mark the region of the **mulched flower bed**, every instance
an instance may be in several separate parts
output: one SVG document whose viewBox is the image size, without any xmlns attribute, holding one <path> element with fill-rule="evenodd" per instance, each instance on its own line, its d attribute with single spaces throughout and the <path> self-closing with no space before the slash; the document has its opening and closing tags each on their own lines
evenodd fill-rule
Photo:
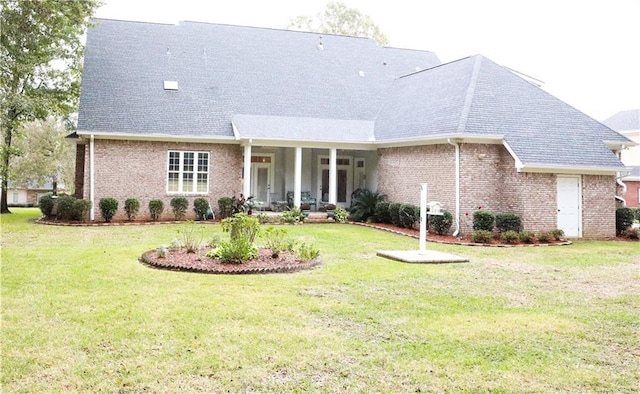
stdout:
<svg viewBox="0 0 640 394">
<path fill-rule="evenodd" d="M 272 258 L 270 249 L 260 248 L 256 259 L 249 260 L 239 264 L 222 264 L 218 260 L 205 256 L 211 248 L 202 248 L 195 253 L 187 253 L 185 248 L 174 248 L 168 250 L 167 257 L 159 258 L 156 250 L 147 251 L 140 258 L 141 262 L 155 268 L 173 270 L 217 274 L 255 274 L 278 273 L 287 273 L 314 268 L 321 263 L 318 258 L 307 262 L 300 260 L 291 252 L 281 252 L 277 258 Z"/>
<path fill-rule="evenodd" d="M 427 242 L 463 245 L 472 246 L 512 247 L 519 246 L 542 246 L 565 245 L 569 245 L 573 242 L 566 240 L 559 240 L 561 241 L 551 240 L 546 243 L 542 243 L 536 240 L 530 243 L 518 243 L 510 244 L 504 243 L 499 239 L 495 239 L 490 243 L 474 243 L 472 240 L 470 235 L 461 237 L 454 237 L 450 235 L 439 235 L 431 233 L 427 233 Z M 398 234 L 412 237 L 412 238 L 420 239 L 420 231 L 415 229 L 411 229 L 399 227 L 392 224 L 372 223 L 353 223 L 355 224 L 362 225 Z"/>
</svg>

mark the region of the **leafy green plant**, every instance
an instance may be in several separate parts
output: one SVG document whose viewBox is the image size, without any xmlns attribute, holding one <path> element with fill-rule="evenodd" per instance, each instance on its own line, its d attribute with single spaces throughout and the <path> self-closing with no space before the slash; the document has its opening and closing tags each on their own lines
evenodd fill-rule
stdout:
<svg viewBox="0 0 640 394">
<path fill-rule="evenodd" d="M 352 206 L 350 209 L 350 213 L 355 221 L 366 222 L 375 218 L 375 214 L 376 206 L 379 202 L 383 202 L 385 200 L 385 196 L 377 192 L 373 192 L 367 189 L 363 189 L 356 199 L 352 202 Z"/>
<path fill-rule="evenodd" d="M 301 261 L 307 262 L 319 257 L 320 253 L 318 248 L 315 245 L 302 242 L 303 243 L 299 243 L 296 249 L 296 255 Z"/>
<path fill-rule="evenodd" d="M 451 213 L 446 210 L 441 210 L 442 215 L 430 215 L 428 223 L 430 231 L 432 231 L 439 235 L 444 235 L 448 234 L 453 223 L 453 218 Z"/>
<path fill-rule="evenodd" d="M 517 243 L 519 240 L 519 233 L 516 231 L 512 230 L 508 230 L 502 233 L 501 234 L 501 240 L 506 243 Z"/>
<path fill-rule="evenodd" d="M 415 227 L 416 223 L 420 221 L 420 208 L 412 204 L 401 204 L 399 211 L 399 216 L 400 226 L 406 228 L 410 229 Z"/>
<path fill-rule="evenodd" d="M 385 201 L 381 201 L 376 204 L 375 213 L 375 218 L 377 222 L 382 223 L 387 223 L 387 224 L 391 223 L 391 217 L 389 209 L 390 203 Z"/>
<path fill-rule="evenodd" d="M 282 223 L 293 224 L 304 221 L 304 216 L 301 211 L 298 207 L 293 206 L 286 209 L 283 213 L 280 219 Z"/>
<path fill-rule="evenodd" d="M 215 248 L 219 246 L 222 240 L 220 234 L 216 233 L 212 235 L 212 236 L 207 243 L 207 247 L 208 246 L 211 248 Z"/>
<path fill-rule="evenodd" d="M 158 199 L 152 199 L 151 201 L 150 199 L 148 206 L 150 214 L 150 216 L 153 221 L 157 221 L 162 214 L 164 210 L 164 204 L 162 200 Z"/>
<path fill-rule="evenodd" d="M 194 198 L 193 205 L 194 205 L 193 209 L 198 220 L 206 220 L 207 214 L 210 208 L 209 203 L 205 198 L 200 197 L 195 199 Z"/>
<path fill-rule="evenodd" d="M 640 221 L 640 207 L 637 207 L 633 209 L 634 214 L 634 218 L 636 221 Z"/>
<path fill-rule="evenodd" d="M 548 243 L 553 237 L 550 231 L 541 231 L 539 232 L 538 232 L 536 237 L 540 243 Z"/>
<path fill-rule="evenodd" d="M 113 217 L 116 213 L 118 208 L 118 201 L 113 198 L 108 197 L 100 199 L 99 203 L 99 207 L 101 215 L 105 222 L 110 222 Z"/>
<path fill-rule="evenodd" d="M 630 239 L 634 239 L 636 240 L 640 239 L 640 231 L 638 228 L 634 228 L 630 227 L 623 233 L 624 236 Z"/>
<path fill-rule="evenodd" d="M 228 241 L 220 243 L 219 247 L 208 252 L 207 257 L 216 258 L 223 264 L 239 264 L 247 260 L 255 259 L 258 254 L 258 250 L 248 239 L 240 238 L 235 241 Z"/>
<path fill-rule="evenodd" d="M 528 231 L 520 231 L 518 235 L 520 241 L 526 243 L 532 243 L 534 240 L 534 234 Z"/>
<path fill-rule="evenodd" d="M 278 257 L 280 253 L 287 250 L 291 244 L 286 240 L 287 230 L 282 228 L 278 229 L 272 226 L 265 229 L 262 233 L 262 235 L 265 239 L 265 243 L 267 248 L 271 250 L 273 259 L 274 258 Z"/>
<path fill-rule="evenodd" d="M 521 220 L 519 216 L 515 214 L 511 213 L 505 213 L 501 214 L 495 214 L 495 225 L 499 232 L 502 233 L 509 231 L 519 232 L 522 228 L 521 224 Z"/>
<path fill-rule="evenodd" d="M 171 199 L 170 204 L 176 221 L 177 220 L 183 220 L 185 216 L 186 212 L 188 208 L 188 202 L 187 198 L 183 197 L 175 197 Z"/>
<path fill-rule="evenodd" d="M 134 198 L 127 198 L 124 203 L 124 209 L 127 216 L 128 221 L 133 221 L 137 215 L 139 211 L 140 207 L 140 203 L 138 199 Z"/>
<path fill-rule="evenodd" d="M 259 221 L 255 218 L 251 217 L 244 213 L 236 213 L 232 217 L 224 219 L 221 223 L 221 227 L 224 232 L 228 232 L 232 241 L 236 241 L 240 239 L 246 239 L 251 243 L 253 243 L 260 229 Z"/>
<path fill-rule="evenodd" d="M 73 203 L 73 208 L 72 219 L 74 220 L 85 221 L 92 206 L 91 201 L 82 199 L 76 199 Z"/>
<path fill-rule="evenodd" d="M 196 222 L 192 220 L 187 220 L 179 232 L 180 236 L 181 234 L 182 241 L 187 253 L 195 253 L 200 247 L 202 243 L 203 237 L 203 233 L 202 229 Z"/>
<path fill-rule="evenodd" d="M 39 207 L 43 215 L 47 218 L 51 218 L 55 215 L 53 215 L 54 206 L 55 208 L 55 203 L 51 193 L 49 193 L 40 197 L 39 202 L 38 200 L 39 206 Z"/>
<path fill-rule="evenodd" d="M 390 203 L 389 208 L 389 212 L 391 223 L 397 226 L 401 226 L 400 215 L 400 209 L 402 204 L 393 202 L 395 203 Z"/>
<path fill-rule="evenodd" d="M 482 230 L 492 232 L 493 230 L 495 219 L 494 215 L 487 211 L 480 210 L 473 212 L 473 230 Z"/>
<path fill-rule="evenodd" d="M 59 194 L 57 200 L 57 215 L 56 215 L 58 219 L 67 221 L 74 219 L 74 207 L 75 197 L 65 194 Z"/>
<path fill-rule="evenodd" d="M 564 237 L 564 231 L 561 229 L 554 229 L 550 231 L 551 234 L 554 239 L 554 240 L 559 241 Z"/>
<path fill-rule="evenodd" d="M 335 210 L 334 214 L 334 218 L 336 222 L 340 223 L 344 223 L 347 221 L 348 217 L 348 213 L 346 209 L 342 207 L 337 207 Z"/>
<path fill-rule="evenodd" d="M 161 245 L 156 249 L 156 253 L 158 258 L 166 258 L 169 252 L 169 250 L 167 246 L 165 245 Z"/>
<path fill-rule="evenodd" d="M 634 217 L 634 213 L 632 209 L 627 207 L 621 207 L 616 209 L 615 218 L 616 216 L 616 234 L 621 235 L 626 230 L 633 224 Z"/>
<path fill-rule="evenodd" d="M 473 242 L 478 243 L 491 243 L 493 239 L 493 234 L 491 231 L 483 230 L 474 230 L 472 234 L 472 238 Z"/>
</svg>

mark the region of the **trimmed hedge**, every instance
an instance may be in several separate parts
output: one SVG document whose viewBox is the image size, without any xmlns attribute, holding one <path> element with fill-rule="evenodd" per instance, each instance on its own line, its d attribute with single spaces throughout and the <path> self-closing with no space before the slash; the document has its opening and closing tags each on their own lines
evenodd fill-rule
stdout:
<svg viewBox="0 0 640 394">
<path fill-rule="evenodd" d="M 157 221 L 158 219 L 161 215 L 164 210 L 164 205 L 162 200 L 156 199 L 152 199 L 151 201 L 150 199 L 148 206 L 150 214 L 150 216 L 153 221 Z"/>
<path fill-rule="evenodd" d="M 196 218 L 200 220 L 206 220 L 206 217 L 210 207 L 209 206 L 209 202 L 204 198 L 199 197 L 201 198 L 196 198 L 193 203 L 194 206 L 193 209 L 196 215 Z"/>
<path fill-rule="evenodd" d="M 175 197 L 171 199 L 170 204 L 176 220 L 183 220 L 189 205 L 187 198 L 183 197 Z"/>
<path fill-rule="evenodd" d="M 428 221 L 429 229 L 439 235 L 446 235 L 448 234 L 453 223 L 453 218 L 451 213 L 446 210 L 442 210 L 442 215 L 428 215 Z"/>
<path fill-rule="evenodd" d="M 420 208 L 412 204 L 400 204 L 399 215 L 400 226 L 406 228 L 410 229 L 415 227 L 415 223 L 419 221 L 420 217 Z"/>
<path fill-rule="evenodd" d="M 398 203 L 390 203 L 389 207 L 389 211 L 390 219 L 392 224 L 397 226 L 401 226 L 400 215 L 400 209 L 402 204 Z"/>
<path fill-rule="evenodd" d="M 110 222 L 113 217 L 117 211 L 118 207 L 118 202 L 115 198 L 107 197 L 100 199 L 99 203 L 99 207 L 101 215 L 105 222 Z"/>
<path fill-rule="evenodd" d="M 520 217 L 518 215 L 511 213 L 506 213 L 502 214 L 495 214 L 495 226 L 499 231 L 500 233 L 504 233 L 510 231 L 518 232 L 522 230 L 521 221 Z"/>
<path fill-rule="evenodd" d="M 633 223 L 634 217 L 634 213 L 632 209 L 628 207 L 622 207 L 616 209 L 616 234 L 619 235 L 623 234 Z"/>
<path fill-rule="evenodd" d="M 130 221 L 134 220 L 140 208 L 140 202 L 135 198 L 127 198 L 125 201 L 124 205 L 124 209 L 126 213 L 128 220 Z"/>
<path fill-rule="evenodd" d="M 473 230 L 480 230 L 492 232 L 493 230 L 495 219 L 494 215 L 487 211 L 475 211 L 473 215 Z"/>
<path fill-rule="evenodd" d="M 389 209 L 390 203 L 388 202 L 379 202 L 376 204 L 375 211 L 375 217 L 377 221 L 377 222 L 382 223 L 388 223 L 386 224 L 392 223 L 391 218 L 390 210 Z"/>
</svg>

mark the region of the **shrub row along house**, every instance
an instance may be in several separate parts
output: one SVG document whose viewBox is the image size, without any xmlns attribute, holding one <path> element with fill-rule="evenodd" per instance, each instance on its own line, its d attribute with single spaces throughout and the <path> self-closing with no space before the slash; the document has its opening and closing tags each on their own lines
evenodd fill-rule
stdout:
<svg viewBox="0 0 640 394">
<path fill-rule="evenodd" d="M 353 189 L 364 188 L 386 194 L 388 201 L 418 203 L 421 183 L 429 184 L 429 200 L 437 200 L 458 219 L 480 207 L 495 213 L 518 213 L 526 230 L 561 228 L 572 237 L 606 237 L 615 235 L 615 178 L 624 168 L 616 154 L 630 144 L 629 140 L 542 90 L 533 80 L 478 55 L 443 64 L 433 52 L 379 47 L 371 39 L 282 30 L 191 22 L 174 25 L 97 19 L 88 33 L 78 121 L 77 189 L 95 204 L 102 197 L 139 198 L 143 211 L 149 200 L 159 198 L 167 205 L 174 196 L 205 197 L 213 204 L 222 196 L 251 195 L 264 207 L 291 197 L 298 206 L 302 195 L 348 207 Z M 460 219 L 464 231 L 470 224 Z"/>
</svg>

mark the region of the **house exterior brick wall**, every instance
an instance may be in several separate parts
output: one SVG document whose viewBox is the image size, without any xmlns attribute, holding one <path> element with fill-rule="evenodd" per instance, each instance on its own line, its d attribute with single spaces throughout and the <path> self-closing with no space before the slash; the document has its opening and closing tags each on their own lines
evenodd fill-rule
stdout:
<svg viewBox="0 0 640 394">
<path fill-rule="evenodd" d="M 165 205 L 162 219 L 172 219 L 173 215 L 170 204 L 172 197 L 183 196 L 189 200 L 188 217 L 195 217 L 192 209 L 194 198 L 205 197 L 216 210 L 219 197 L 238 195 L 242 190 L 242 149 L 239 145 L 172 142 L 133 141 L 95 139 L 95 205 L 94 210 L 96 219 L 100 218 L 98 204 L 101 198 L 112 197 L 119 201 L 119 209 L 114 219 L 125 219 L 126 215 L 123 208 L 126 198 L 137 198 L 140 202 L 139 218 L 149 218 L 148 204 L 151 199 L 161 199 Z M 167 193 L 167 180 L 168 150 L 209 152 L 209 190 L 207 194 L 183 193 Z M 84 199 L 90 199 L 90 150 L 87 145 L 85 156 L 85 176 Z"/>
<path fill-rule="evenodd" d="M 625 193 L 621 196 L 625 199 L 627 207 L 640 207 L 640 181 L 624 181 L 623 181 L 627 188 Z"/>
<path fill-rule="evenodd" d="M 582 198 L 583 238 L 607 238 L 615 236 L 615 215 L 616 203 L 614 198 L 616 189 L 615 177 L 612 175 L 608 176 L 602 175 L 583 175 L 582 180 Z"/>
<path fill-rule="evenodd" d="M 379 149 L 379 153 L 377 177 L 378 191 L 387 196 L 387 200 L 391 202 L 408 203 L 419 205 L 420 201 L 420 183 L 428 183 L 428 201 L 439 201 L 443 204 L 443 208 L 455 215 L 455 156 L 454 147 L 450 145 L 430 145 L 426 146 L 387 148 Z"/>
<path fill-rule="evenodd" d="M 473 213 L 480 207 L 494 214 L 505 213 L 515 213 L 521 217 L 523 229 L 535 232 L 557 228 L 557 174 L 517 172 L 515 161 L 503 145 L 479 144 L 460 144 L 460 226 L 462 234 L 471 234 Z M 419 204 L 419 184 L 426 181 L 429 185 L 429 200 L 439 200 L 455 217 L 455 151 L 452 145 L 434 145 L 428 146 L 389 148 L 379 149 L 378 174 L 378 190 L 387 195 L 388 201 Z M 615 233 L 615 203 L 612 197 L 616 191 L 613 176 L 601 176 L 583 175 L 582 180 L 583 216 L 583 238 L 613 237 Z"/>
</svg>

